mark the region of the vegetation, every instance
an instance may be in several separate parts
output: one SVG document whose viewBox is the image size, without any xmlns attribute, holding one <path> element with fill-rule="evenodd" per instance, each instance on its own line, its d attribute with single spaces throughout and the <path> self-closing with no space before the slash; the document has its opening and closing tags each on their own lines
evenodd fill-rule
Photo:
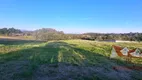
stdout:
<svg viewBox="0 0 142 80">
<path fill-rule="evenodd" d="M 116 70 L 112 67 L 117 66 L 130 66 L 134 65 L 138 66 L 142 66 L 142 62 L 141 59 L 134 59 L 133 58 L 132 63 L 126 63 L 125 60 L 121 59 L 110 59 L 109 57 L 112 45 L 117 45 L 124 46 L 130 48 L 138 48 L 142 49 L 142 43 L 115 43 L 99 42 L 83 40 L 70 40 L 50 41 L 47 42 L 39 41 L 10 40 L 5 41 L 1 40 L 0 43 L 0 76 L 1 80 L 53 80 L 69 80 L 67 79 L 76 80 L 102 80 L 106 79 L 111 80 L 118 80 L 122 79 L 123 80 L 128 79 L 126 80 L 131 80 L 135 79 L 136 80 L 140 80 L 142 79 L 141 74 L 142 76 L 142 72 L 140 70 L 122 69 Z"/>
<path fill-rule="evenodd" d="M 138 58 L 133 58 L 132 57 L 131 62 L 128 63 L 124 58 L 112 59 L 109 58 L 111 52 L 112 46 L 113 45 L 119 45 L 123 47 L 127 47 L 131 49 L 138 48 L 142 51 L 142 43 L 128 43 L 96 42 L 95 40 L 99 41 L 112 40 L 121 40 L 138 41 L 142 41 L 142 33 L 138 33 L 116 34 L 102 34 L 96 33 L 74 34 L 66 34 L 62 31 L 58 31 L 54 29 L 48 28 L 44 28 L 33 31 L 24 31 L 12 28 L 6 29 L 8 28 L 2 28 L 4 29 L 0 29 L 0 35 L 4 35 L 0 39 L 0 80 L 55 80 L 69 80 L 67 79 L 76 80 L 105 80 L 103 79 L 112 80 L 121 80 L 119 79 L 126 80 L 124 79 L 131 80 L 135 79 L 138 80 L 142 80 L 141 76 L 139 75 L 142 75 L 141 69 L 142 71 L 142 59 Z M 130 66 L 131 67 L 132 65 L 132 69 L 128 68 L 126 68 Z M 139 67 L 136 69 L 133 66 Z M 118 67 L 121 69 L 116 69 L 116 67 Z M 10 36 L 17 36 L 15 37 L 9 37 Z M 8 37 L 5 37 L 5 35 L 8 36 Z M 88 41 L 91 40 L 93 41 Z"/>
<path fill-rule="evenodd" d="M 3 35 L 12 35 L 12 33 L 22 33 L 22 31 L 18 29 L 10 28 L 4 28 L 0 29 L 0 34 Z"/>
<path fill-rule="evenodd" d="M 65 37 L 64 33 L 61 31 L 56 31 L 55 29 L 47 28 L 44 28 L 34 31 L 33 35 L 36 40 L 42 40 L 46 41 L 51 40 L 59 40 L 66 39 L 63 37 Z"/>
<path fill-rule="evenodd" d="M 13 35 L 24 36 L 28 37 L 28 36 L 32 37 L 36 40 L 41 40 L 45 41 L 54 40 L 63 40 L 76 39 L 91 40 L 103 41 L 108 40 L 118 40 L 137 41 L 139 42 L 142 41 L 142 33 L 131 33 L 133 32 L 127 33 L 119 33 L 121 34 L 109 33 L 104 34 L 100 33 L 92 33 L 76 34 L 66 34 L 62 31 L 58 31 L 54 29 L 50 28 L 44 28 L 33 31 L 24 31 L 12 28 L 6 29 L 8 28 L 2 28 L 4 29 L 0 29 L 0 34 L 4 35 L 13 36 Z M 18 33 L 20 34 L 17 34 Z"/>
<path fill-rule="evenodd" d="M 122 33 L 118 34 L 114 33 L 103 34 L 95 33 L 86 33 L 83 35 L 89 35 L 85 37 L 83 37 L 83 39 L 94 40 L 121 40 L 134 41 L 142 41 L 142 33 L 135 33 L 129 32 L 131 33 Z"/>
</svg>

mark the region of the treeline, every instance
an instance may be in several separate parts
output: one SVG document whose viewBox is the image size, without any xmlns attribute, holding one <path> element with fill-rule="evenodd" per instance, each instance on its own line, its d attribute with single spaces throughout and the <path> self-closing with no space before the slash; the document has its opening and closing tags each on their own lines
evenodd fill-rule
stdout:
<svg viewBox="0 0 142 80">
<path fill-rule="evenodd" d="M 18 29 L 12 28 L 4 28 L 0 29 L 0 34 L 3 35 L 12 35 L 14 33 L 22 33 L 22 31 Z"/>
<path fill-rule="evenodd" d="M 54 29 L 50 28 L 43 28 L 41 29 L 40 29 L 33 31 L 33 35 L 32 36 L 37 40 L 63 40 L 76 39 L 81 39 L 81 34 L 66 34 L 62 31 L 58 31 Z"/>
<path fill-rule="evenodd" d="M 102 33 L 92 33 L 76 34 L 66 34 L 62 31 L 58 31 L 54 29 L 50 28 L 44 28 L 33 31 L 22 31 L 18 29 L 10 28 L 3 28 L 1 29 L 0 30 L 0 34 L 5 35 L 10 35 L 8 36 L 14 35 L 18 33 L 20 37 L 21 36 L 32 36 L 34 39 L 39 40 L 45 40 L 43 41 L 52 40 L 62 40 L 77 39 L 92 40 L 102 41 L 107 40 L 121 40 L 136 41 L 142 41 L 142 33 L 131 33 L 133 32 L 127 33 L 119 33 L 121 34 L 109 33 L 104 34 Z"/>
<path fill-rule="evenodd" d="M 103 40 L 101 41 L 106 40 L 121 40 L 134 41 L 142 41 L 142 33 L 135 33 L 129 32 L 131 33 L 118 33 L 120 34 L 110 33 L 105 34 L 99 33 L 85 33 L 83 38 L 81 39 L 94 40 Z"/>
</svg>

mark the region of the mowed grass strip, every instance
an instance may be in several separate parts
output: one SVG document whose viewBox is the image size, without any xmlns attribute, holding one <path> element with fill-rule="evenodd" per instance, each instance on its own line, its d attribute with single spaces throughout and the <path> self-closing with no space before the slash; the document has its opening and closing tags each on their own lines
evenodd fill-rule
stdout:
<svg viewBox="0 0 142 80">
<path fill-rule="evenodd" d="M 45 67 L 50 67 L 50 64 L 55 64 L 51 67 L 58 71 L 52 71 L 57 73 L 56 74 L 56 75 L 63 74 L 65 73 L 59 73 L 58 68 L 61 68 L 61 63 L 68 64 L 70 64 L 66 66 L 72 65 L 77 67 L 77 69 L 75 67 L 75 71 L 79 68 L 78 67 L 90 67 L 85 70 L 91 70 L 93 66 L 93 70 L 94 69 L 97 67 L 98 67 L 102 68 L 108 71 L 112 71 L 112 66 L 122 66 L 133 65 L 133 64 L 137 65 L 141 65 L 141 60 L 139 59 L 134 59 L 132 62 L 134 63 L 126 64 L 127 63 L 123 60 L 119 60 L 115 59 L 113 60 L 109 59 L 109 56 L 111 52 L 111 49 L 112 45 L 118 45 L 130 48 L 141 48 L 142 43 L 116 43 L 98 42 L 93 41 L 77 40 L 61 40 L 63 41 L 58 41 L 40 42 L 36 42 L 30 41 L 32 42 L 26 42 L 20 41 L 16 43 L 16 41 L 10 42 L 9 43 L 9 44 L 1 42 L 0 51 L 0 77 L 2 77 L 2 79 L 7 79 L 7 80 L 12 78 L 13 79 L 30 79 L 28 80 L 35 78 L 36 75 L 37 77 L 37 74 L 43 74 L 41 73 L 37 73 L 38 69 L 39 68 L 44 65 L 48 65 Z M 138 74 L 141 72 L 137 71 L 132 74 Z M 92 73 L 87 71 L 87 72 L 83 74 L 87 74 L 87 73 L 91 75 Z M 52 75 L 54 74 L 50 75 L 48 71 L 47 75 L 55 77 Z M 142 79 L 138 76 L 134 78 L 140 79 Z M 102 76 L 100 72 L 99 74 L 96 75 Z M 82 76 L 80 79 L 84 79 Z M 68 71 L 68 68 L 65 68 L 65 70 L 67 69 Z M 92 80 L 94 77 L 91 77 Z M 87 78 L 87 77 L 88 76 L 84 77 Z M 77 77 L 73 78 L 76 79 L 76 78 Z M 75 73 L 78 74 L 80 73 Z M 94 74 L 95 77 L 96 79 L 96 77 Z"/>
</svg>

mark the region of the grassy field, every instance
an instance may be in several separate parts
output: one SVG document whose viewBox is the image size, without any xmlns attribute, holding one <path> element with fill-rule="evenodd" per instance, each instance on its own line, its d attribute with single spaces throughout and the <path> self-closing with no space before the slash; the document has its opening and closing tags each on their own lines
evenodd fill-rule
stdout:
<svg viewBox="0 0 142 80">
<path fill-rule="evenodd" d="M 7 39 L 11 40 L 9 39 L 14 40 L 18 40 L 16 39 L 21 40 L 33 40 L 35 39 L 31 36 L 10 36 L 0 35 L 0 39 Z"/>
<path fill-rule="evenodd" d="M 140 59 L 133 59 L 131 63 L 127 63 L 125 60 L 121 59 L 110 59 L 109 56 L 111 52 L 111 46 L 114 45 L 118 45 L 132 49 L 134 48 L 138 48 L 142 49 L 142 43 L 115 43 L 99 42 L 80 40 L 72 40 L 52 41 L 45 42 L 39 41 L 15 40 L 5 40 L 1 39 L 0 42 L 0 80 L 135 80 L 142 80 L 142 69 L 140 70 L 126 69 L 123 68 L 118 70 L 113 68 L 115 66 L 119 67 L 120 66 L 130 66 L 135 65 L 141 67 L 142 65 L 142 60 Z"/>
</svg>

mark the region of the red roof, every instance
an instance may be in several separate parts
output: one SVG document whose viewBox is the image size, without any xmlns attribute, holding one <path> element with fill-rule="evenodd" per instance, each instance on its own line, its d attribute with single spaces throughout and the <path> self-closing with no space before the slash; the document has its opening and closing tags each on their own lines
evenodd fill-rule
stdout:
<svg viewBox="0 0 142 80">
<path fill-rule="evenodd" d="M 121 51 L 123 48 L 122 47 L 113 45 L 113 47 L 117 53 L 119 55 L 117 56 L 123 57 L 121 56 L 126 56 L 122 54 Z"/>
<path fill-rule="evenodd" d="M 137 58 L 142 58 L 142 57 L 137 57 L 130 54 L 130 53 L 135 52 L 136 49 L 132 49 L 134 50 L 130 50 L 128 53 L 129 58 L 130 57 Z M 140 54 L 142 54 L 141 52 Z"/>
<path fill-rule="evenodd" d="M 117 56 L 123 57 L 121 56 L 125 56 L 127 55 L 123 55 L 121 52 L 121 51 L 123 48 L 122 47 L 113 45 L 113 47 L 117 53 L 119 55 Z M 138 58 L 142 58 L 142 57 L 136 57 L 130 54 L 130 53 L 135 52 L 136 49 L 131 49 L 133 50 L 129 50 L 127 58 L 128 57 L 133 57 Z M 141 52 L 141 54 L 142 54 L 142 53 Z"/>
</svg>

